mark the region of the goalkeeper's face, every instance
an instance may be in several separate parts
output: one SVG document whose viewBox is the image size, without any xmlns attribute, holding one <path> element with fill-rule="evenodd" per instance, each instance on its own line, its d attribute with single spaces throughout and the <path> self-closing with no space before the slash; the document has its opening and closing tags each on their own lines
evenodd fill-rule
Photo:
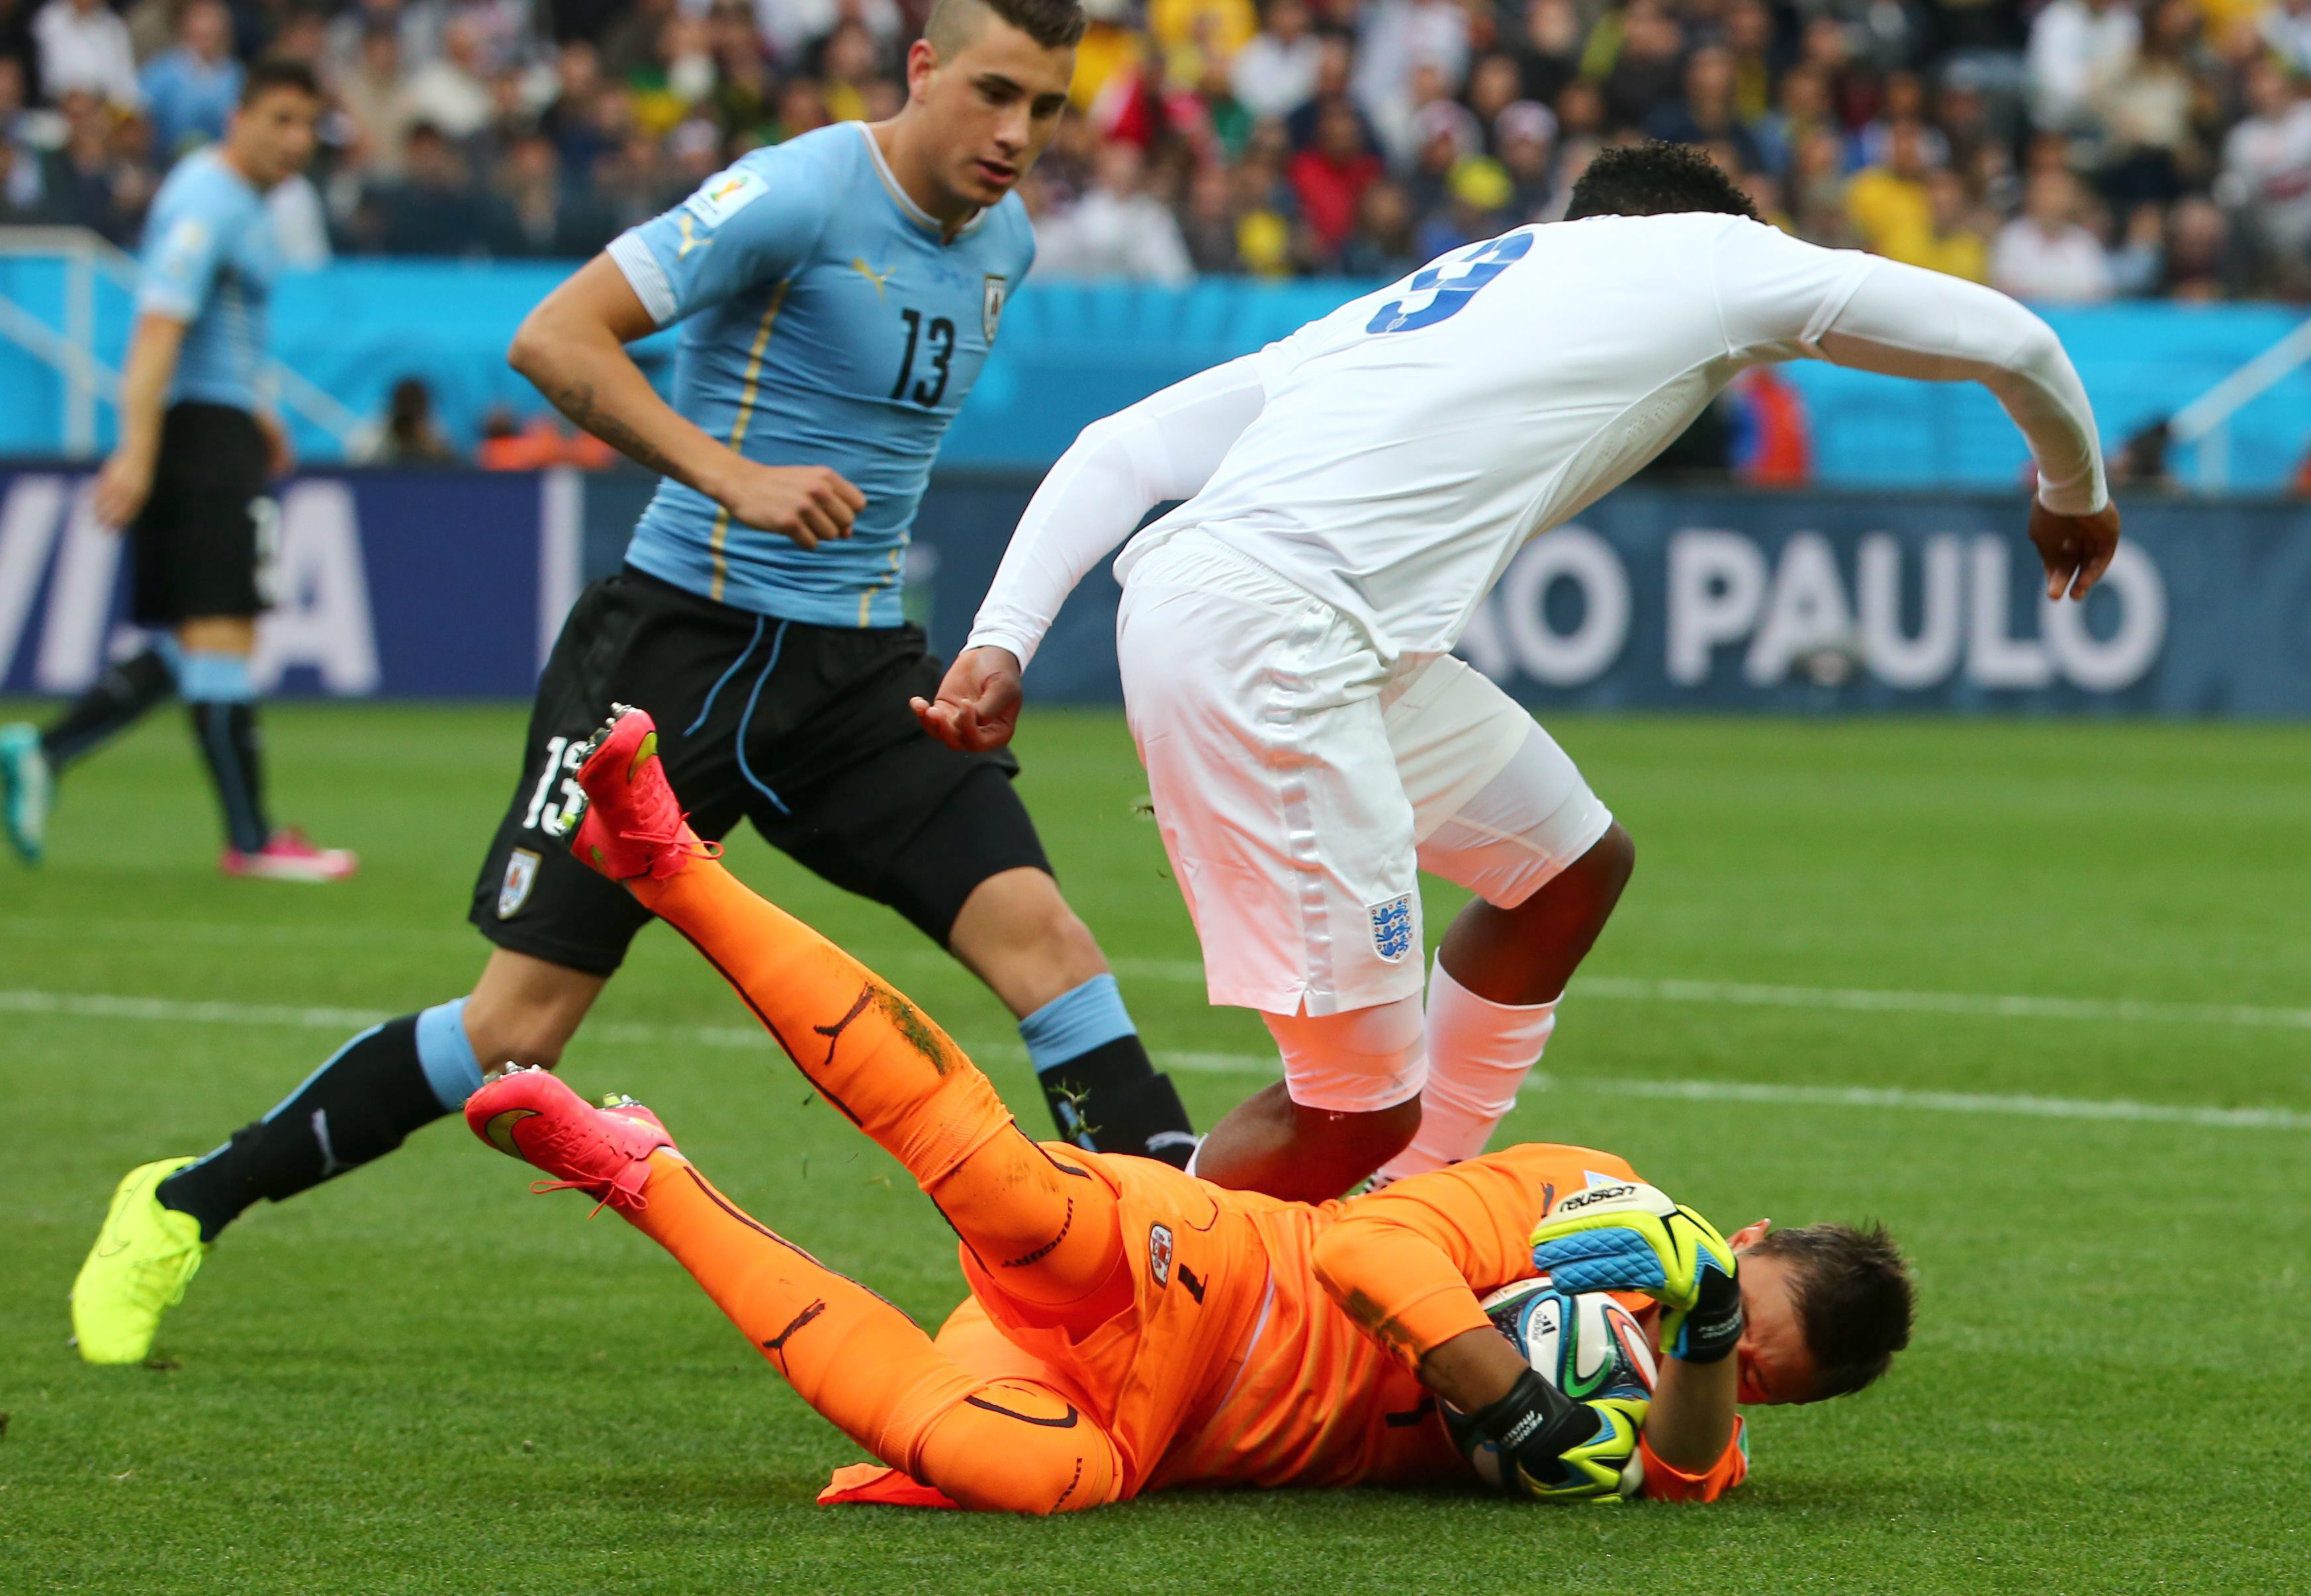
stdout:
<svg viewBox="0 0 2311 1596">
<path fill-rule="evenodd" d="M 1735 1352 L 1738 1367 L 1737 1400 L 1745 1405 L 1772 1405 L 1811 1400 L 1817 1385 L 1817 1366 L 1806 1339 L 1794 1270 L 1789 1260 L 1775 1256 L 1743 1255 L 1738 1276 L 1743 1300 L 1744 1327 Z M 1727 1238 L 1736 1252 L 1744 1254 L 1766 1233 L 1766 1222 L 1762 1220 Z"/>
</svg>

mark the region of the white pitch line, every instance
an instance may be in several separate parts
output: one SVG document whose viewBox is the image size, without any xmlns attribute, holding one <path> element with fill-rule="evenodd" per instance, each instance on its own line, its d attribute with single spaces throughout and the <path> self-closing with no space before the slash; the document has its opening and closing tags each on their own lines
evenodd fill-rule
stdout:
<svg viewBox="0 0 2311 1596">
<path fill-rule="evenodd" d="M 1579 976 L 1570 995 L 1585 999 L 1894 1014 L 1920 1014 L 2133 1025 L 2148 1024 L 2311 1030 L 2311 1007 L 1921 990 L 1833 988 L 1701 980 Z M 39 918 L 0 917 L 0 937 L 34 940 L 84 936 L 125 942 L 179 938 L 222 943 L 389 942 L 411 946 L 449 941 L 457 934 L 386 931 L 330 924 L 249 925 L 191 921 L 99 921 L 87 925 Z M 1112 967 L 1123 978 L 1201 986 L 1205 979 L 1203 965 L 1196 960 L 1117 958 Z M 949 955 L 918 944 L 853 951 L 871 967 L 953 968 Z"/>
<path fill-rule="evenodd" d="M 2147 1023 L 2311 1029 L 2311 1008 L 1971 993 L 1803 987 L 1704 981 L 1579 977 L 1573 984 L 1572 996 L 1604 999 L 1890 1013 L 1914 1013 L 2134 1024 Z"/>
<path fill-rule="evenodd" d="M 2225 1107 L 1890 1088 L 1690 1080 L 1557 1077 L 1536 1073 L 1527 1083 L 1533 1089 L 1564 1094 L 1678 1101 L 1769 1103 L 2163 1124 L 2234 1129 L 2311 1130 L 2311 1112 L 2275 1107 Z M 0 991 L 0 1012 L 172 1023 L 252 1025 L 336 1031 L 358 1030 L 389 1016 L 380 1011 L 320 1007 L 273 1006 L 15 990 Z M 773 1045 L 766 1032 L 753 1027 L 660 1025 L 627 1022 L 589 1025 L 582 1034 L 606 1042 L 676 1044 L 767 1051 Z M 1166 1051 L 1153 1055 L 1159 1067 L 1189 1072 L 1275 1077 L 1280 1066 L 1271 1055 Z M 1025 1056 L 1021 1044 L 1012 1039 L 957 1038 L 976 1057 L 1017 1061 Z"/>
</svg>

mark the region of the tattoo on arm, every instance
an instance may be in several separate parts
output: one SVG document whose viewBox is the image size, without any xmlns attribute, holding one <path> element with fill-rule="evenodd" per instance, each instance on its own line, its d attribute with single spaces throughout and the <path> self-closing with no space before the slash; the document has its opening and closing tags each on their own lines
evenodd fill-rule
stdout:
<svg viewBox="0 0 2311 1596">
<path fill-rule="evenodd" d="M 687 483 L 687 479 L 664 453 L 615 415 L 596 405 L 594 385 L 578 379 L 548 393 L 550 399 L 570 420 L 642 466 Z"/>
</svg>

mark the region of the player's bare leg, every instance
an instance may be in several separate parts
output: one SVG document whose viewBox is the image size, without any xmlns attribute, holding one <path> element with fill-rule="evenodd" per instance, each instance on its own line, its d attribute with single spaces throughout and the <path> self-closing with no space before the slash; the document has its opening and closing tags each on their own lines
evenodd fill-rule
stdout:
<svg viewBox="0 0 2311 1596">
<path fill-rule="evenodd" d="M 474 1057 L 496 1068 L 509 1063 L 552 1069 L 609 979 L 505 948 L 494 948 L 470 995 L 466 999 L 461 1020 Z"/>
<path fill-rule="evenodd" d="M 1457 914 L 1438 951 L 1442 965 L 1464 989 L 1495 1004 L 1530 1007 L 1555 1001 L 1606 925 L 1635 868 L 1635 845 L 1626 830 L 1617 823 L 1583 855 L 1514 909 L 1501 909 L 1479 900 L 1471 901 Z"/>
<path fill-rule="evenodd" d="M 1337 1112 L 1294 1103 L 1284 1084 L 1278 1082 L 1254 1094 L 1223 1118 L 1205 1138 L 1193 1167 L 1198 1176 L 1230 1189 L 1255 1190 L 1288 1199 L 1316 1202 L 1340 1196 L 1407 1147 L 1421 1123 L 1422 1105 L 1418 1096 L 1391 1107 L 1367 1112 Z"/>
<path fill-rule="evenodd" d="M 949 937 L 949 951 L 988 986 L 1016 1016 L 1023 1017 L 1086 981 L 1109 972 L 1108 963 L 1089 929 L 1066 903 L 1051 876 L 1031 867 L 1000 872 L 980 884 L 965 901 Z"/>
<path fill-rule="evenodd" d="M 485 1140 L 607 1206 L 667 1250 L 806 1400 L 871 1453 L 972 1508 L 1041 1513 L 1081 1509 L 1115 1499 L 1122 1487 L 1121 1460 L 1112 1441 L 1063 1391 L 1036 1380 L 981 1378 L 952 1359 L 901 1312 L 870 1290 L 826 1267 L 738 1208 L 680 1155 L 654 1114 L 625 1099 L 590 1109 L 567 1086 L 540 1071 L 518 1070 L 494 1078 L 467 1103 L 467 1124 Z"/>
</svg>

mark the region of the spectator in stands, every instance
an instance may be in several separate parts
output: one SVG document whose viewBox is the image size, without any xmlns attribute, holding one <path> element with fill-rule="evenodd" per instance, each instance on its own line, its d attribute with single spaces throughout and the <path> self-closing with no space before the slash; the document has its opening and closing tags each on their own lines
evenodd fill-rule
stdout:
<svg viewBox="0 0 2311 1596">
<path fill-rule="evenodd" d="M 1530 0 L 1524 13 L 1522 34 L 1510 44 L 1520 66 L 1523 96 L 1546 105 L 1553 103 L 1563 91 L 1579 77 L 1584 35 L 1583 19 L 1571 0 Z"/>
<path fill-rule="evenodd" d="M 907 21 L 896 0 L 754 0 L 757 29 L 776 60 L 790 70 L 802 65 L 811 48 L 828 36 L 841 21 L 849 16 L 865 26 L 881 48 L 895 50 L 903 41 Z"/>
<path fill-rule="evenodd" d="M 1382 164 L 1368 145 L 1361 119 L 1346 99 L 1332 98 L 1320 106 L 1313 143 L 1291 159 L 1288 178 L 1317 257 L 1328 263 L 1335 257 L 1354 226 L 1363 191 L 1382 176 Z"/>
<path fill-rule="evenodd" d="M 2282 64 L 2298 77 L 2311 75 L 2311 0 L 2277 0 L 2260 11 L 2259 35 Z"/>
<path fill-rule="evenodd" d="M 37 48 L 39 74 L 44 97 L 60 104 L 65 95 L 82 91 L 115 108 L 134 109 L 141 103 L 132 43 L 126 22 L 101 0 L 49 0 L 32 18 L 31 32 Z"/>
<path fill-rule="evenodd" d="M 379 422 L 367 424 L 347 450 L 351 458 L 362 464 L 411 466 L 451 465 L 459 458 L 436 419 L 432 391 L 423 379 L 406 375 L 395 382 L 390 391 L 386 414 Z"/>
<path fill-rule="evenodd" d="M 1928 229 L 1923 249 L 1911 263 L 1979 283 L 1989 282 L 1989 241 L 1977 219 L 1976 208 L 1961 179 L 1947 167 L 1938 167 L 1926 173 L 1924 185 L 1929 203 Z"/>
<path fill-rule="evenodd" d="M 2179 196 L 2186 177 L 2202 184 L 2209 175 L 2205 157 L 2192 140 L 2192 115 L 2198 85 L 2191 72 L 2190 53 L 2196 45 L 2201 17 L 2196 0 L 2157 0 L 2143 16 L 2139 41 L 2118 67 L 2090 88 L 2089 99 L 2104 139 L 2097 185 L 2112 206 L 2125 209 L 2144 201 L 2165 205 Z"/>
<path fill-rule="evenodd" d="M 25 63 L 22 57 L 0 54 L 0 150 L 4 150 L 5 176 L 0 178 L 0 204 L 17 223 L 46 219 L 46 188 L 39 155 L 25 135 L 27 90 Z"/>
<path fill-rule="evenodd" d="M 2096 118 L 2092 98 L 2096 86 L 2124 73 L 2140 41 L 2139 18 L 2127 0 L 2050 0 L 2032 20 L 2026 63 L 2033 121 L 2042 130 L 2066 133 L 2096 131 Z"/>
<path fill-rule="evenodd" d="M 2102 241 L 2078 219 L 2083 207 L 2077 183 L 2068 171 L 2056 168 L 2034 172 L 2026 186 L 2023 214 L 2003 227 L 1993 245 L 1990 266 L 1992 285 L 2018 298 L 2035 302 L 2089 302 L 2109 299 L 2116 290 L 2110 261 Z"/>
<path fill-rule="evenodd" d="M 1724 48 L 1712 45 L 1695 49 L 1686 60 L 1682 97 L 1658 103 L 1644 123 L 1648 135 L 1669 142 L 1692 144 L 1724 143 L 1732 146 L 1740 157 L 1735 172 L 1761 165 L 1759 146 L 1742 122 L 1735 103 L 1736 77 L 1733 57 Z"/>
<path fill-rule="evenodd" d="M 1926 181 L 1930 170 L 1924 131 L 1917 123 L 1906 120 L 1894 124 L 1887 132 L 1883 164 L 1868 166 L 1852 178 L 1845 190 L 1845 211 L 1856 236 L 1866 249 L 1908 264 L 1925 265 L 1933 237 L 1932 205 Z"/>
<path fill-rule="evenodd" d="M 1832 126 L 1827 80 L 1818 68 L 1802 65 L 1792 68 L 1781 80 L 1775 108 L 1753 123 L 1750 130 L 1757 146 L 1759 165 L 1779 178 L 1788 178 L 1799 145 L 1810 133 Z"/>
<path fill-rule="evenodd" d="M 1199 164 L 1189 182 L 1181 228 L 1190 266 L 1199 275 L 1234 275 L 1243 272 L 1238 248 L 1238 225 L 1232 182 L 1226 166 L 1217 161 Z"/>
<path fill-rule="evenodd" d="M 1042 223 L 1039 230 L 1036 273 L 1055 277 L 1117 277 L 1176 286 L 1193 280 L 1194 268 L 1172 210 L 1146 189 L 1142 152 L 1132 144 L 1114 140 L 1100 150 L 1092 187 L 1074 206 Z"/>
<path fill-rule="evenodd" d="M 1609 12 L 1598 22 L 1591 38 L 1590 55 L 1603 53 L 1611 64 L 1602 78 L 1607 112 L 1616 126 L 1642 127 L 1654 107 L 1669 100 L 1678 89 L 1685 40 L 1682 28 L 1661 0 L 1631 0 L 1618 17 Z"/>
<path fill-rule="evenodd" d="M 1497 153 L 1491 142 L 1496 123 L 1502 111 L 1522 96 L 1522 74 L 1513 57 L 1497 51 L 1479 57 L 1472 68 L 1463 100 L 1483 131 L 1487 152 Z"/>
<path fill-rule="evenodd" d="M 1203 56 L 1208 52 L 1224 63 L 1234 57 L 1259 32 L 1259 20 L 1252 0 L 1147 0 L 1147 26 L 1157 50 L 1173 67 L 1173 75 L 1191 80 L 1199 74 Z M 1184 72 L 1178 69 L 1190 65 L 1197 70 Z"/>
<path fill-rule="evenodd" d="M 49 220 L 45 205 L 45 188 L 36 160 L 13 139 L 0 134 L 0 226 L 37 224 Z"/>
<path fill-rule="evenodd" d="M 1405 129 L 1420 106 L 1436 97 L 1456 93 L 1466 80 L 1469 59 L 1469 12 L 1455 0 L 1371 0 L 1362 15 L 1351 84 L 1352 99 L 1386 140 L 1389 129 Z M 1425 86 L 1419 79 L 1424 68 L 1430 75 Z"/>
<path fill-rule="evenodd" d="M 402 170 L 407 133 L 419 116 L 402 65 L 398 31 L 381 24 L 363 34 L 354 65 L 336 81 L 336 100 L 351 124 L 357 162 L 365 170 L 382 178 L 397 177 Z"/>
<path fill-rule="evenodd" d="M 115 156 L 112 142 L 113 111 L 92 90 L 75 89 L 65 93 L 60 109 L 65 131 L 65 143 L 47 159 L 42 181 L 51 217 L 61 224 L 88 227 L 118 246 L 130 248 L 135 237 L 135 215 L 125 201 L 129 196 L 128 177 Z"/>
<path fill-rule="evenodd" d="M 441 30 L 441 54 L 418 66 L 410 78 L 409 92 L 415 114 L 452 141 L 462 141 L 480 133 L 489 120 L 492 104 L 478 24 L 474 17 L 462 13 L 452 17 Z"/>
<path fill-rule="evenodd" d="M 1464 107 L 1446 99 L 1422 106 L 1413 133 L 1414 157 L 1405 180 L 1417 215 L 1424 220 L 1448 205 L 1451 177 L 1460 163 L 1482 151 L 1482 132 L 1474 115 Z"/>
<path fill-rule="evenodd" d="M 375 214 L 374 222 L 362 231 L 371 246 L 388 254 L 456 257 L 485 252 L 489 240 L 486 209 L 464 160 L 440 128 L 426 120 L 411 126 L 406 145 L 404 170 L 398 181 L 379 186 L 371 199 Z"/>
<path fill-rule="evenodd" d="M 1504 107 L 1493 124 L 1493 146 L 1514 188 L 1510 211 L 1519 224 L 1537 219 L 1549 202 L 1553 190 L 1552 170 L 1557 131 L 1556 119 L 1545 106 L 1534 100 L 1520 100 Z"/>
<path fill-rule="evenodd" d="M 1237 254 L 1243 271 L 1258 276 L 1275 277 L 1289 275 L 1296 263 L 1296 202 L 1284 177 L 1277 156 L 1256 139 L 1231 176 L 1234 204 L 1237 221 Z"/>
<path fill-rule="evenodd" d="M 2168 215 L 2159 292 L 2180 301 L 2210 301 L 2228 297 L 2234 275 L 2228 221 L 2219 207 L 2205 196 L 2191 196 L 2179 202 Z"/>
<path fill-rule="evenodd" d="M 1315 92 L 1322 46 L 1312 30 L 1309 12 L 1300 0 L 1271 0 L 1259 32 L 1234 56 L 1229 69 L 1234 95 L 1254 117 L 1285 118 L 1309 100 Z"/>
<path fill-rule="evenodd" d="M 1474 154 L 1456 163 L 1449 178 L 1444 205 L 1424 218 L 1416 235 L 1416 252 L 1426 260 L 1504 231 L 1513 222 L 1506 209 L 1514 194 L 1512 182 L 1496 160 Z"/>
<path fill-rule="evenodd" d="M 231 18 L 221 0 L 193 0 L 180 13 L 176 47 L 153 58 L 140 74 L 140 85 L 157 149 L 165 159 L 222 137 L 228 119 L 238 100 L 243 74 L 240 64 L 231 56 Z"/>
<path fill-rule="evenodd" d="M 2224 144 L 2219 196 L 2239 216 L 2241 230 L 2259 277 L 2271 283 L 2302 283 L 2305 253 L 2311 249 L 2311 109 L 2282 67 L 2266 58 L 2250 65 L 2244 82 L 2248 115 L 2229 131 Z"/>
<path fill-rule="evenodd" d="M 1416 214 L 1411 196 L 1400 184 L 1384 178 L 1365 188 L 1360 199 L 1356 230 L 1341 251 L 1338 266 L 1342 275 L 1375 283 L 1393 281 L 1417 268 L 1426 259 L 1415 239 Z"/>
</svg>

